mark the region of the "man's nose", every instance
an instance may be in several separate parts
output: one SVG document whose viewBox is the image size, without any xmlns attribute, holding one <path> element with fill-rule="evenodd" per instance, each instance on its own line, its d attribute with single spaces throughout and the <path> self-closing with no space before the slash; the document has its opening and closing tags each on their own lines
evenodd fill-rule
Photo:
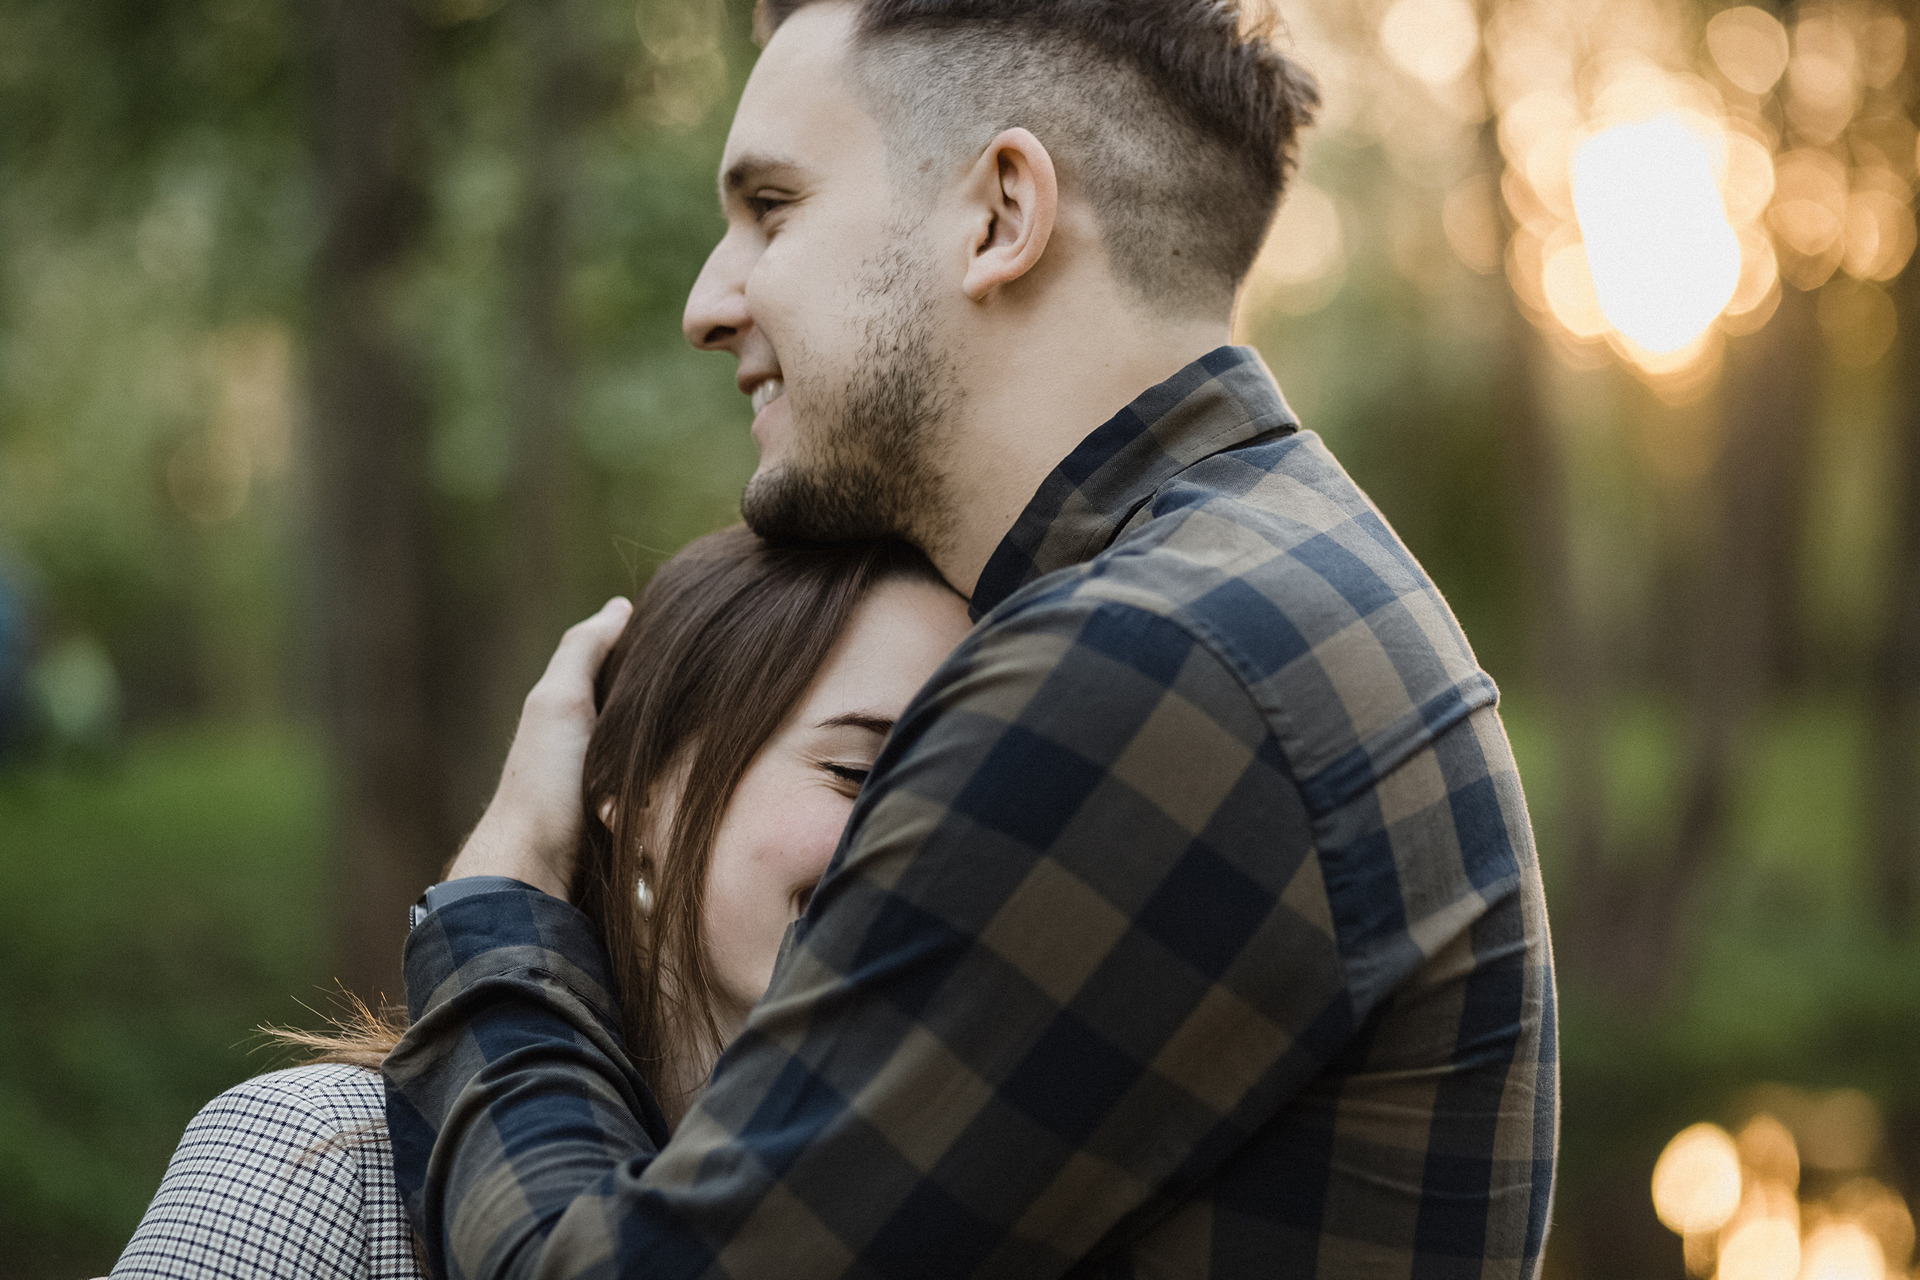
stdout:
<svg viewBox="0 0 1920 1280">
<path fill-rule="evenodd" d="M 690 292 L 683 315 L 683 332 L 692 346 L 704 350 L 731 350 L 737 339 L 751 324 L 744 293 L 747 261 L 731 234 L 715 246 Z"/>
</svg>

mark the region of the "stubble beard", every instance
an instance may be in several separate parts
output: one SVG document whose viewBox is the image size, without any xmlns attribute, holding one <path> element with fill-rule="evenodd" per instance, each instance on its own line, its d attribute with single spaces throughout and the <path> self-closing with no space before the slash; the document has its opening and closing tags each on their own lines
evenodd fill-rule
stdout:
<svg viewBox="0 0 1920 1280">
<path fill-rule="evenodd" d="M 911 253 L 911 235 L 894 234 L 889 248 L 864 267 L 859 297 L 870 305 L 861 353 L 840 389 L 815 391 L 803 378 L 788 381 L 796 435 L 794 455 L 780 466 L 753 477 L 743 494 L 740 511 L 749 528 L 768 539 L 831 543 L 899 538 L 932 553 L 945 539 L 952 523 L 940 465 L 947 423 L 958 393 L 943 374 L 932 295 L 923 263 Z M 795 369 L 810 368 L 802 338 Z"/>
</svg>

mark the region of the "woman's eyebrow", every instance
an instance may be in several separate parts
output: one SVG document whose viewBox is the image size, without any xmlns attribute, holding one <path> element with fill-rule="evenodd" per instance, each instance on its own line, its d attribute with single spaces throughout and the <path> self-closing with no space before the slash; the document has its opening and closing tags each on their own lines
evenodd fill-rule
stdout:
<svg viewBox="0 0 1920 1280">
<path fill-rule="evenodd" d="M 820 722 L 817 727 L 822 728 L 850 727 L 867 730 L 883 737 L 889 734 L 895 723 L 894 718 L 881 715 L 876 712 L 861 711 L 842 714 Z"/>
</svg>

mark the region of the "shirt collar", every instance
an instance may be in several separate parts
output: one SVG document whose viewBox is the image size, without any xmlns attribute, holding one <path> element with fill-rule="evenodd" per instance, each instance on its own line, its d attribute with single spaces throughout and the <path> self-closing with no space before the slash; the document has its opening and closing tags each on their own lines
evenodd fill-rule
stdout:
<svg viewBox="0 0 1920 1280">
<path fill-rule="evenodd" d="M 1046 478 L 982 570 L 970 606 L 976 620 L 1033 579 L 1092 558 L 1110 545 L 1130 518 L 1168 479 L 1207 457 L 1257 438 L 1291 432 L 1299 425 L 1260 355 L 1251 347 L 1223 345 L 1142 394 L 1088 436 Z"/>
</svg>

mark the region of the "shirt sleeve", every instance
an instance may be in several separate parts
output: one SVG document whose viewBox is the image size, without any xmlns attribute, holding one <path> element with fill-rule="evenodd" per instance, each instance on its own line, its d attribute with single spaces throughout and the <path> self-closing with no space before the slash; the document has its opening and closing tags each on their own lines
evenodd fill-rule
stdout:
<svg viewBox="0 0 1920 1280">
<path fill-rule="evenodd" d="M 770 990 L 717 1067 L 708 1093 L 656 1158 L 615 1101 L 630 1089 L 612 1055 L 592 936 L 579 912 L 537 894 L 488 895 L 438 911 L 409 945 L 408 988 L 421 1020 L 388 1069 L 402 1186 L 450 1276 L 617 1274 L 639 1276 L 1053 1276 L 1146 1228 L 1153 1209 L 1201 1183 L 1350 1039 L 1358 1020 L 1309 815 L 1278 746 L 1237 672 L 1181 624 L 1143 608 L 1064 595 L 989 621 L 943 668 L 896 728 Z M 1410 946 L 1399 961 L 1375 956 L 1374 980 L 1419 959 Z"/>
<path fill-rule="evenodd" d="M 148 1210 L 110 1275 L 116 1278 L 150 1277 L 154 1280 L 271 1280 L 292 1275 L 323 1280 L 362 1280 L 368 1271 L 367 1192 L 355 1143 L 365 1137 L 342 1123 L 341 1108 L 314 1094 L 299 1069 L 249 1080 L 214 1099 L 189 1123 Z M 378 1127 L 377 1093 L 362 1122 Z"/>
</svg>

